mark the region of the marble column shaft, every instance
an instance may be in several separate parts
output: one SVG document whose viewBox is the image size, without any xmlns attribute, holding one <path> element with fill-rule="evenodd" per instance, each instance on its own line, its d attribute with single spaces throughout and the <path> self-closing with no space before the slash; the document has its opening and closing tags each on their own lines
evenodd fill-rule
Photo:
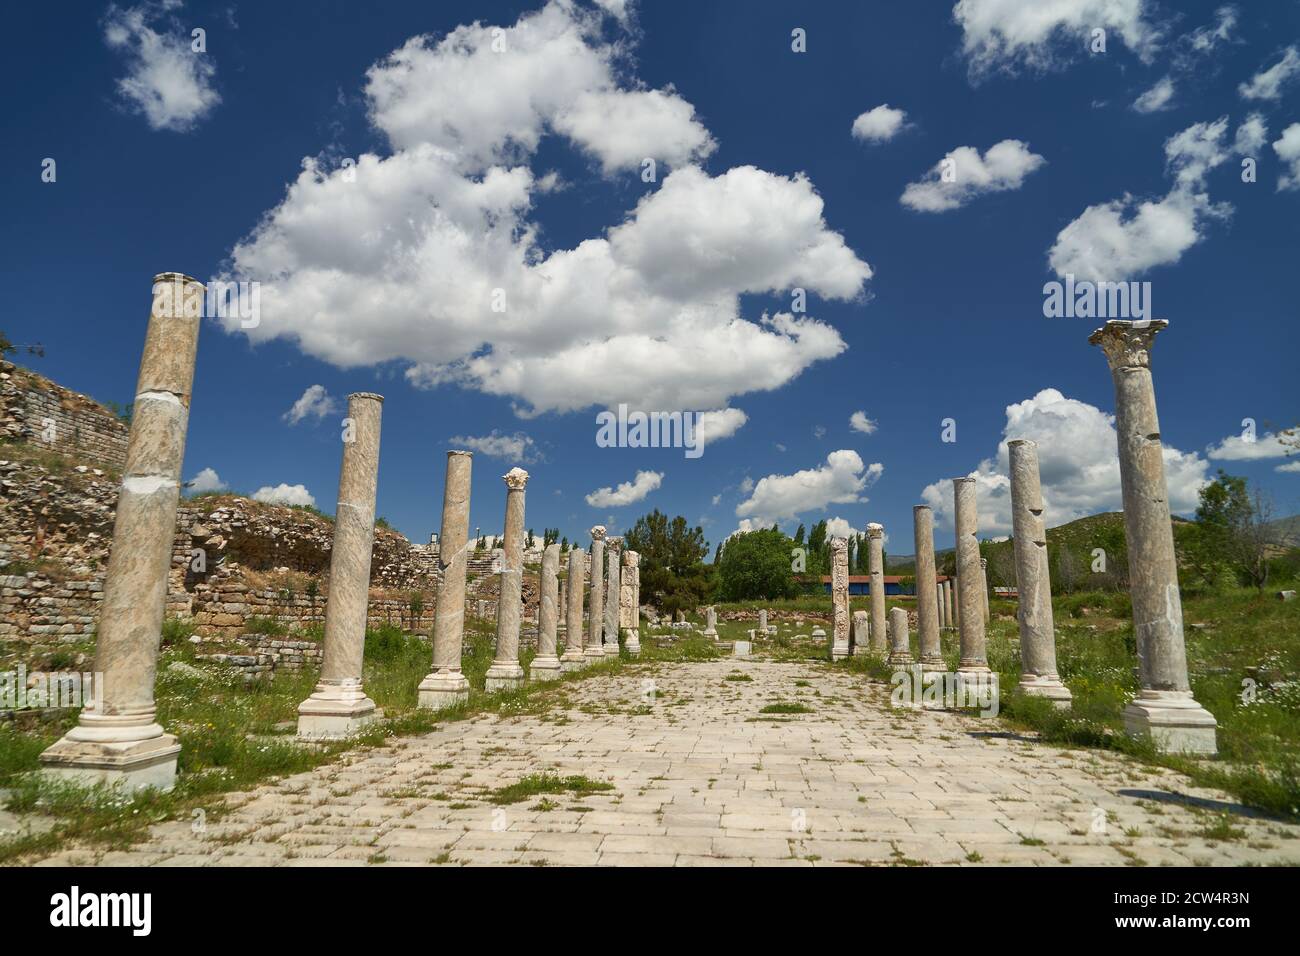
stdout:
<svg viewBox="0 0 1300 956">
<path fill-rule="evenodd" d="M 604 599 L 605 584 L 604 579 L 606 529 L 602 526 L 596 526 L 591 529 L 592 543 L 590 561 L 590 583 L 588 634 L 585 656 L 592 658 L 603 657 Z"/>
<path fill-rule="evenodd" d="M 586 553 L 582 549 L 575 547 L 568 552 L 568 571 L 566 579 L 566 645 L 561 661 L 568 670 L 584 661 L 583 631 L 583 583 Z"/>
<path fill-rule="evenodd" d="M 123 783 L 129 788 L 149 786 L 170 790 L 174 783 L 179 745 L 157 722 L 154 685 L 169 579 L 199 329 L 205 294 L 203 283 L 177 272 L 154 276 L 153 297 L 138 377 L 96 641 L 95 676 L 99 706 L 83 708 L 73 729 L 40 756 L 45 772 L 81 783 Z"/>
<path fill-rule="evenodd" d="M 604 612 L 603 649 L 606 655 L 617 655 L 619 648 L 619 617 L 622 538 L 608 538 L 606 544 L 606 588 Z"/>
<path fill-rule="evenodd" d="M 1039 696 L 1046 696 L 1068 705 L 1070 694 L 1061 682 L 1057 670 L 1049 565 L 1037 446 L 1035 442 L 1023 438 L 1008 442 L 1014 554 L 1015 558 L 1018 608 L 1017 612 L 1022 660 L 1021 690 Z"/>
<path fill-rule="evenodd" d="M 542 555 L 538 620 L 538 643 L 536 653 L 531 665 L 530 674 L 534 679 L 547 679 L 560 674 L 561 666 L 557 653 L 557 635 L 559 614 L 558 595 L 559 544 L 553 543 L 544 548 Z"/>
<path fill-rule="evenodd" d="M 873 653 L 884 653 L 887 649 L 884 570 L 883 561 L 883 526 L 876 523 L 867 524 L 870 588 L 869 598 L 870 628 L 870 645 Z"/>
<path fill-rule="evenodd" d="M 464 628 L 466 579 L 469 546 L 468 527 L 471 486 L 472 452 L 448 451 L 438 557 L 440 578 L 437 592 L 433 640 L 433 670 L 419 686 L 419 706 L 438 708 L 468 700 L 469 685 L 461 670 Z"/>
<path fill-rule="evenodd" d="M 958 620 L 961 654 L 959 672 L 987 672 L 985 627 L 980 590 L 981 577 L 978 539 L 976 483 L 974 478 L 964 477 L 953 480 L 955 504 L 956 550 L 958 574 Z"/>
<path fill-rule="evenodd" d="M 987 572 L 987 559 L 981 556 L 980 561 L 980 578 L 982 601 L 982 614 L 986 625 L 990 620 L 989 591 Z"/>
<path fill-rule="evenodd" d="M 620 592 L 619 607 L 619 626 L 625 645 L 629 653 L 636 654 L 640 653 L 638 600 L 639 580 L 639 552 L 625 549 L 622 554 L 622 567 L 619 588 Z"/>
<path fill-rule="evenodd" d="M 926 597 L 936 593 L 937 583 L 933 542 L 933 513 L 930 507 L 921 505 L 913 507 L 914 527 L 915 587 L 917 598 L 918 628 L 918 652 L 921 663 L 928 667 L 943 666 L 938 609 L 938 603 Z"/>
<path fill-rule="evenodd" d="M 1116 391 L 1116 424 L 1124 516 L 1130 568 L 1130 584 L 1141 691 L 1125 712 L 1125 723 L 1131 733 L 1150 735 L 1162 750 L 1209 754 L 1216 752 L 1215 719 L 1192 698 L 1188 675 L 1180 591 L 1158 419 L 1150 366 L 1150 353 L 1156 334 L 1169 324 L 1162 319 L 1141 323 L 1112 320 L 1092 334 L 1089 341 L 1104 349 Z"/>
<path fill-rule="evenodd" d="M 519 662 L 519 644 L 521 625 L 521 609 L 526 486 L 529 476 L 525 470 L 516 467 L 502 477 L 507 487 L 507 494 L 497 614 L 496 646 L 494 660 L 487 673 L 485 687 L 489 690 L 514 689 L 523 679 L 523 670 Z"/>
<path fill-rule="evenodd" d="M 352 734 L 374 719 L 375 704 L 362 691 L 362 670 L 369 597 L 383 396 L 361 392 L 348 395 L 348 419 L 344 434 L 342 461 L 331 551 L 330 573 L 325 618 L 321 676 L 313 694 L 299 706 L 299 736 L 334 738 Z"/>
<path fill-rule="evenodd" d="M 888 661 L 895 666 L 907 666 L 913 663 L 913 657 L 910 650 L 910 640 L 908 628 L 908 618 L 906 610 L 901 607 L 894 607 L 889 610 L 888 621 L 888 633 L 890 649 Z"/>
</svg>

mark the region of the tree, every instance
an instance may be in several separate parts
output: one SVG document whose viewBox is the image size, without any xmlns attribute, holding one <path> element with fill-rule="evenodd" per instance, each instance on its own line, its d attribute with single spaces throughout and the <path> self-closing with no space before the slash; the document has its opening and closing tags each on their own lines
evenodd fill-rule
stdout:
<svg viewBox="0 0 1300 956">
<path fill-rule="evenodd" d="M 680 610 L 692 610 L 702 603 L 713 588 L 713 568 L 703 562 L 710 549 L 700 526 L 690 527 L 681 515 L 670 519 L 657 509 L 650 514 L 641 517 L 624 537 L 625 547 L 640 554 L 640 569 L 643 597 L 663 612 L 671 615 Z"/>
<path fill-rule="evenodd" d="M 1268 523 L 1273 509 L 1258 488 L 1250 489 L 1245 478 L 1228 474 L 1220 470 L 1216 478 L 1200 490 L 1195 529 L 1184 535 L 1183 560 L 1209 588 L 1221 583 L 1227 574 L 1241 582 L 1262 590 L 1268 579 L 1268 560 L 1271 544 Z"/>
<path fill-rule="evenodd" d="M 795 541 L 776 529 L 763 529 L 758 531 L 738 533 L 729 539 L 718 569 L 718 592 L 721 600 L 768 600 L 793 596 L 798 592 L 792 571 L 792 552 L 795 548 Z M 809 558 L 811 571 L 812 553 Z"/>
</svg>

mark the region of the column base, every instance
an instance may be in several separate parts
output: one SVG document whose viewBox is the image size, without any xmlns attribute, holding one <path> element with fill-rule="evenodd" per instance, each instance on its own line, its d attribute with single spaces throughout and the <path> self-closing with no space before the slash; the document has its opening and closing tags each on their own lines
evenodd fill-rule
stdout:
<svg viewBox="0 0 1300 956">
<path fill-rule="evenodd" d="M 856 657 L 867 656 L 873 653 L 869 645 L 859 644 L 852 645 L 851 655 Z"/>
<path fill-rule="evenodd" d="M 553 655 L 546 657 L 538 657 L 533 660 L 529 673 L 529 679 L 540 681 L 556 679 L 562 675 L 563 667 L 558 657 Z"/>
<path fill-rule="evenodd" d="M 923 655 L 920 659 L 920 663 L 923 673 L 940 672 L 946 672 L 946 664 L 942 656 L 937 655 L 927 656 Z"/>
<path fill-rule="evenodd" d="M 582 646 L 575 647 L 566 647 L 564 654 L 560 657 L 560 661 L 562 672 L 567 673 L 580 669 L 586 662 L 586 658 Z"/>
<path fill-rule="evenodd" d="M 915 662 L 910 652 L 891 652 L 886 662 L 896 670 L 909 670 L 914 666 Z"/>
<path fill-rule="evenodd" d="M 345 684 L 318 683 L 312 695 L 300 704 L 297 734 L 299 738 L 328 740 L 346 738 L 354 735 L 376 720 L 378 716 L 375 703 L 363 693 L 360 681 Z"/>
<path fill-rule="evenodd" d="M 167 733 L 156 723 L 140 724 L 136 719 L 116 720 L 112 717 L 95 719 L 83 714 L 82 722 L 40 755 L 42 776 L 86 786 L 102 785 L 123 787 L 130 791 L 146 788 L 154 788 L 164 792 L 172 789 L 177 775 L 177 761 L 181 748 L 175 736 Z"/>
<path fill-rule="evenodd" d="M 618 656 L 619 652 L 619 646 L 617 642 L 608 642 L 603 645 L 603 652 L 604 656 L 609 657 Z"/>
<path fill-rule="evenodd" d="M 418 707 L 437 710 L 452 707 L 468 701 L 470 685 L 462 672 L 431 672 L 418 686 Z"/>
<path fill-rule="evenodd" d="M 738 640 L 733 642 L 733 656 L 738 657 L 750 657 L 752 653 L 752 642 L 744 640 Z"/>
<path fill-rule="evenodd" d="M 703 636 L 717 640 L 718 638 L 718 633 L 716 629 L 707 629 L 703 632 Z"/>
<path fill-rule="evenodd" d="M 585 648 L 584 653 L 584 658 L 589 662 L 599 661 L 604 659 L 605 653 L 602 645 L 590 645 Z"/>
<path fill-rule="evenodd" d="M 517 689 L 523 685 L 525 676 L 522 666 L 515 662 L 494 662 L 487 671 L 485 679 L 485 688 L 487 692 L 507 691 Z"/>
<path fill-rule="evenodd" d="M 831 648 L 831 660 L 835 661 L 848 659 L 852 654 L 852 650 L 848 645 L 842 644 L 835 645 L 833 644 Z"/>
<path fill-rule="evenodd" d="M 632 628 L 626 628 L 623 632 L 624 647 L 631 656 L 639 656 L 641 649 L 639 638 L 639 630 Z"/>
<path fill-rule="evenodd" d="M 1072 705 L 1072 695 L 1068 688 L 1062 683 L 1057 675 L 1044 675 L 1022 674 L 1017 689 L 1027 695 L 1042 697 L 1051 701 L 1053 705 L 1059 709 L 1070 709 Z"/>
<path fill-rule="evenodd" d="M 1150 738 L 1160 752 L 1210 756 L 1217 753 L 1216 729 L 1217 723 L 1213 715 L 1195 701 L 1190 691 L 1144 690 L 1125 709 L 1123 713 L 1126 731 L 1132 736 Z"/>
</svg>

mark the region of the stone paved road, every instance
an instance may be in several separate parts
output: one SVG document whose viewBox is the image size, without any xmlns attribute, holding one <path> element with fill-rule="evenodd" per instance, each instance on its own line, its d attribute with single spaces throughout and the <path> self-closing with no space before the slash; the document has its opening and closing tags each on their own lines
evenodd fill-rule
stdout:
<svg viewBox="0 0 1300 956">
<path fill-rule="evenodd" d="M 1189 864 L 1300 863 L 1300 827 L 1233 813 L 1228 838 L 1210 828 L 1221 825 L 1223 811 L 1242 811 L 1223 793 L 1190 787 L 1181 776 L 1101 753 L 1063 750 L 1013 737 L 989 721 L 943 713 L 889 709 L 886 687 L 820 665 L 751 661 L 642 666 L 564 686 L 560 705 L 535 715 L 477 717 L 233 797 L 239 807 L 197 836 L 186 821 L 156 827 L 150 840 L 126 852 L 64 851 L 44 863 L 171 865 L 549 864 L 651 865 L 1022 864 Z M 486 799 L 487 792 L 543 771 L 606 780 L 615 786 L 609 794 L 549 796 L 546 811 L 539 797 L 500 807 Z M 764 718 L 761 707 L 779 701 L 804 703 L 812 713 Z M 744 673 L 751 681 L 727 681 L 731 673 Z"/>
</svg>

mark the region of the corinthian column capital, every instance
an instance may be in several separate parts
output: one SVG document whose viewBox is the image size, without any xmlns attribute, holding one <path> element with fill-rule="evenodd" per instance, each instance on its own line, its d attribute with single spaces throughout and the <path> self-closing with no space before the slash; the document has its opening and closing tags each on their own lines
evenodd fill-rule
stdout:
<svg viewBox="0 0 1300 956">
<path fill-rule="evenodd" d="M 1105 326 L 1094 331 L 1089 338 L 1089 343 L 1102 347 L 1112 372 L 1128 368 L 1149 368 L 1149 355 L 1156 333 L 1167 327 L 1167 320 L 1109 320 Z"/>
</svg>

